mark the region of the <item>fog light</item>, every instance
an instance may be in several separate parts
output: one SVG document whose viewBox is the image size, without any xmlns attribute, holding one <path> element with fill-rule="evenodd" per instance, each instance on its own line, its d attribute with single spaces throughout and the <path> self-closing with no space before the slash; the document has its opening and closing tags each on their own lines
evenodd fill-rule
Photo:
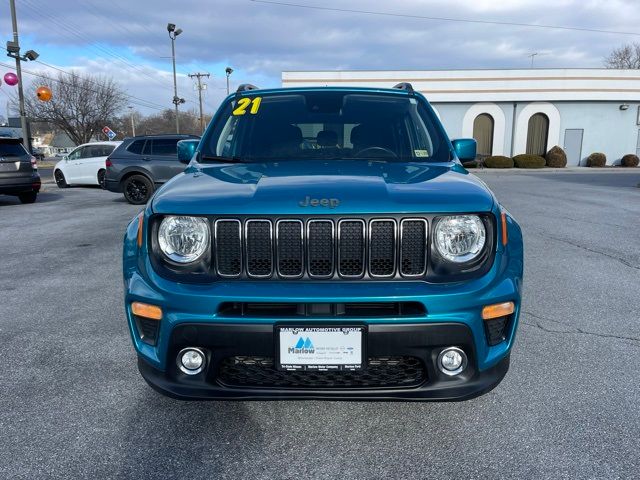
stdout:
<svg viewBox="0 0 640 480">
<path fill-rule="evenodd" d="M 451 376 L 457 375 L 463 371 L 467 365 L 467 357 L 464 351 L 456 347 L 450 347 L 441 351 L 438 357 L 437 363 L 440 371 L 446 375 Z"/>
<path fill-rule="evenodd" d="M 199 373 L 204 369 L 206 361 L 204 353 L 199 348 L 185 348 L 179 352 L 177 359 L 178 366 L 182 372 L 188 375 L 195 375 Z"/>
</svg>

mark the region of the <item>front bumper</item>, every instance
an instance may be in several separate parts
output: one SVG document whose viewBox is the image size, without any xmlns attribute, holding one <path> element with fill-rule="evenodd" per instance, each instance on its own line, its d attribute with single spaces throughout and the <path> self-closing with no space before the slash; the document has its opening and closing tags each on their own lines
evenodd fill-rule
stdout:
<svg viewBox="0 0 640 480">
<path fill-rule="evenodd" d="M 262 398 L 302 398 L 436 400 L 461 400 L 471 398 L 492 389 L 506 374 L 517 328 L 522 287 L 523 251 L 521 232 L 516 223 L 509 220 L 509 244 L 505 248 L 500 243 L 491 270 L 478 279 L 448 284 L 434 284 L 421 281 L 286 282 L 282 281 L 251 281 L 219 282 L 198 285 L 175 282 L 163 278 L 154 271 L 145 246 L 137 247 L 138 218 L 129 225 L 125 235 L 123 272 L 125 287 L 125 308 L 133 342 L 139 358 L 139 369 L 146 381 L 160 392 L 183 399 Z M 425 371 L 424 381 L 406 386 L 379 386 L 375 388 L 307 387 L 303 388 L 232 385 L 220 380 L 222 361 L 238 356 L 275 357 L 274 326 L 285 323 L 300 325 L 327 324 L 336 326 L 360 324 L 366 327 L 366 357 L 373 358 L 396 356 L 418 358 Z M 419 315 L 359 318 L 314 317 L 288 318 L 248 316 L 236 317 L 227 315 L 220 306 L 226 302 L 356 303 L 361 302 L 415 302 L 423 305 L 425 312 Z M 516 308 L 504 331 L 504 340 L 496 344 L 489 342 L 481 312 L 485 305 L 513 301 Z M 156 343 L 151 345 L 143 341 L 130 305 L 136 300 L 162 307 L 163 317 L 158 326 Z M 446 377 L 436 368 L 436 358 L 441 349 L 450 346 L 462 347 L 469 359 L 467 369 L 457 377 Z M 192 377 L 182 374 L 176 366 L 177 353 L 184 347 L 201 347 L 209 356 L 207 371 Z"/>
<path fill-rule="evenodd" d="M 421 382 L 410 386 L 360 387 L 320 387 L 294 385 L 282 386 L 271 386 L 259 385 L 252 381 L 250 373 L 240 376 L 244 384 L 229 384 L 224 372 L 225 359 L 252 356 L 273 359 L 275 346 L 274 328 L 270 325 L 184 324 L 173 330 L 168 353 L 169 359 L 175 359 L 181 349 L 187 347 L 200 347 L 208 357 L 207 366 L 201 374 L 189 376 L 179 370 L 175 361 L 169 363 L 166 371 L 159 370 L 140 357 L 138 363 L 140 374 L 155 390 L 172 397 L 186 400 L 209 399 L 332 399 L 355 400 L 466 400 L 482 394 L 494 388 L 504 378 L 509 366 L 509 354 L 505 356 L 491 368 L 481 371 L 477 369 L 476 354 L 471 330 L 464 325 L 453 323 L 430 324 L 380 324 L 367 326 L 365 350 L 369 359 L 406 356 L 419 360 L 424 372 Z M 446 376 L 436 368 L 436 360 L 441 349 L 451 345 L 458 346 L 466 352 L 469 359 L 468 367 L 460 375 L 453 377 Z M 366 366 L 358 375 L 366 376 L 370 379 L 376 375 L 374 368 Z M 277 375 L 275 367 L 264 367 L 266 374 Z"/>
</svg>

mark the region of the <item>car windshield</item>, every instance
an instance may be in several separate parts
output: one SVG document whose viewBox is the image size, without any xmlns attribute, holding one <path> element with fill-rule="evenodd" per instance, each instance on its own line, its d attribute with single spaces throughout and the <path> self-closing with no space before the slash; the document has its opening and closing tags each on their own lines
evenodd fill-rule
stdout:
<svg viewBox="0 0 640 480">
<path fill-rule="evenodd" d="M 362 92 L 358 93 L 326 90 L 303 93 L 294 92 L 263 94 L 257 92 L 237 97 L 225 105 L 221 114 L 203 142 L 202 159 L 245 162 L 311 159 L 329 160 L 356 159 L 386 161 L 448 161 L 450 157 L 448 144 L 433 112 L 420 99 L 407 95 Z"/>
</svg>

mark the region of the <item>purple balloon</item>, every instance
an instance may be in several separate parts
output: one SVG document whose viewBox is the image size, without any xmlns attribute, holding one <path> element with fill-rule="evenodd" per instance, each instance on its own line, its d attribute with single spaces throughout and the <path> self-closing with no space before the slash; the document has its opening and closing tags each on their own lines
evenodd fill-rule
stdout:
<svg viewBox="0 0 640 480">
<path fill-rule="evenodd" d="M 18 83 L 18 79 L 17 75 L 11 72 L 4 74 L 4 80 L 6 84 L 10 86 L 14 86 Z"/>
</svg>

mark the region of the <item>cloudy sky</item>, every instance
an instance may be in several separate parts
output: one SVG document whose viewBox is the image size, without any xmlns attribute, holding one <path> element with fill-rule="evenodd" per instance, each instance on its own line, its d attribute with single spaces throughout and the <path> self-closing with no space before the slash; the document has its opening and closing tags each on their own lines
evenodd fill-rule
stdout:
<svg viewBox="0 0 640 480">
<path fill-rule="evenodd" d="M 22 49 L 38 50 L 41 61 L 66 71 L 77 70 L 115 77 L 131 97 L 129 102 L 144 114 L 171 106 L 172 85 L 170 41 L 165 27 L 168 21 L 184 30 L 176 42 L 179 78 L 179 94 L 187 99 L 186 108 L 196 107 L 197 93 L 187 73 L 210 72 L 205 109 L 213 112 L 225 94 L 224 67 L 233 66 L 232 86 L 247 81 L 262 86 L 279 86 L 282 70 L 351 69 L 406 69 L 529 68 L 529 53 L 538 52 L 535 67 L 601 67 L 603 59 L 611 49 L 640 39 L 640 6 L 636 0 L 399 0 L 392 2 L 357 0 L 284 0 L 280 3 L 245 0 L 80 0 L 16 0 Z M 538 24 L 639 33 L 631 35 L 410 18 L 411 16 Z M 3 42 L 12 35 L 8 1 L 0 3 L 0 32 Z M 32 62 L 24 67 L 29 73 L 49 70 L 45 64 Z M 4 84 L 0 89 L 0 105 L 4 105 L 11 88 Z M 0 59 L 0 79 L 7 71 L 10 58 Z M 330 10 L 332 8 L 387 13 L 382 15 Z M 295 7 L 291 4 L 330 9 Z"/>
</svg>

